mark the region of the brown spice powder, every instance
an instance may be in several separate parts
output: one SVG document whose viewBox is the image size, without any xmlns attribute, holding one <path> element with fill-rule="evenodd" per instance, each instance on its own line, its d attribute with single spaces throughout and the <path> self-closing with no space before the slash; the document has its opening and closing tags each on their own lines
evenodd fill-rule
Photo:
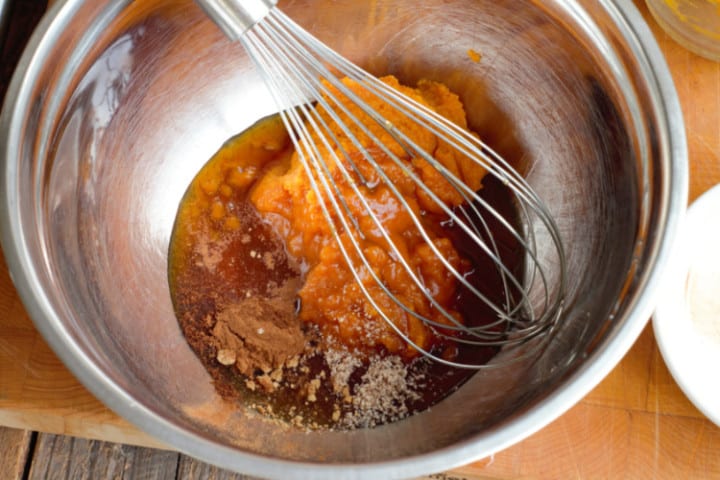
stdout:
<svg viewBox="0 0 720 480">
<path fill-rule="evenodd" d="M 298 287 L 298 279 L 290 279 L 284 284 L 271 290 L 268 295 L 253 295 L 231 305 L 224 306 L 218 309 L 217 320 L 212 333 L 217 348 L 227 359 L 233 351 L 236 358 L 235 366 L 240 373 L 249 377 L 259 370 L 268 373 L 281 367 L 292 357 L 302 353 L 305 345 L 305 339 L 300 322 L 294 311 L 293 303 Z M 219 357 L 220 363 L 226 364 Z"/>
</svg>

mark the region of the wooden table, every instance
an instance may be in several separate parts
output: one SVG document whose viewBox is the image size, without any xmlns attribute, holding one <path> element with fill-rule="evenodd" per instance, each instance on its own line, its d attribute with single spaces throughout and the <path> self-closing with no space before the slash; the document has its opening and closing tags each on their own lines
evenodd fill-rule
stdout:
<svg viewBox="0 0 720 480">
<path fill-rule="evenodd" d="M 502 479 L 519 478 L 720 478 L 720 430 L 701 415 L 682 394 L 666 369 L 655 342 L 652 330 L 648 327 L 625 358 L 600 385 L 577 405 L 552 424 L 526 440 L 488 459 L 432 478 Z M 4 261 L 0 261 L 0 425 L 30 430 L 163 448 L 161 444 L 114 414 L 93 397 L 60 362 L 33 327 L 10 281 Z M 690 201 L 720 181 L 720 64 L 704 60 L 688 52 L 668 38 L 650 18 L 643 1 L 638 3 L 653 30 L 670 64 L 683 107 L 688 134 L 691 165 Z"/>
</svg>

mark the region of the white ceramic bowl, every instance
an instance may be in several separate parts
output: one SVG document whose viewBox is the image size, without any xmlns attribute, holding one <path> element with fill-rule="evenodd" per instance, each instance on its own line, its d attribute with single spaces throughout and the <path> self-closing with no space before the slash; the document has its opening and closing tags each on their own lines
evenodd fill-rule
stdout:
<svg viewBox="0 0 720 480">
<path fill-rule="evenodd" d="M 720 364 L 720 247 L 720 184 L 707 192 L 690 207 L 685 223 L 681 229 L 665 287 L 665 294 L 661 296 L 653 321 L 653 325 L 659 348 L 672 375 L 680 387 L 695 406 L 714 423 L 720 426 L 720 376 L 717 371 Z"/>
</svg>

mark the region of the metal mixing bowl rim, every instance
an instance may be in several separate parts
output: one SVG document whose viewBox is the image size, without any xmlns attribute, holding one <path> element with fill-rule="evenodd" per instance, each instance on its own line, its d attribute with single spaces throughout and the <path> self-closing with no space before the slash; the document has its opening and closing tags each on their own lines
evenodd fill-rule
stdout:
<svg viewBox="0 0 720 480">
<path fill-rule="evenodd" d="M 17 171 L 14 161 L 18 158 L 23 121 L 33 85 L 54 41 L 80 5 L 74 0 L 56 2 L 42 21 L 21 59 L 8 91 L 0 122 L 0 138 L 5 140 L 0 154 L 2 190 L 0 201 L 0 224 L 2 228 L 2 246 L 11 277 L 27 311 L 41 334 L 64 363 L 87 388 L 110 408 L 156 438 L 180 450 L 216 465 L 254 475 L 288 478 L 404 478 L 452 468 L 493 454 L 529 436 L 553 421 L 579 401 L 609 373 L 628 351 L 645 326 L 652 312 L 660 277 L 666 266 L 687 202 L 688 176 L 687 146 L 681 108 L 667 64 L 649 28 L 635 6 L 629 1 L 601 0 L 627 38 L 641 64 L 642 71 L 651 88 L 652 108 L 661 122 L 658 126 L 658 141 L 664 145 L 664 164 L 668 166 L 658 222 L 665 227 L 660 239 L 648 239 L 655 244 L 644 276 L 639 279 L 638 295 L 631 300 L 623 325 L 590 354 L 588 361 L 567 377 L 555 391 L 533 407 L 493 428 L 452 446 L 429 453 L 388 461 L 359 464 L 327 464 L 290 461 L 243 452 L 216 444 L 182 429 L 161 418 L 130 396 L 95 366 L 65 329 L 42 291 L 20 228 L 16 185 Z"/>
</svg>

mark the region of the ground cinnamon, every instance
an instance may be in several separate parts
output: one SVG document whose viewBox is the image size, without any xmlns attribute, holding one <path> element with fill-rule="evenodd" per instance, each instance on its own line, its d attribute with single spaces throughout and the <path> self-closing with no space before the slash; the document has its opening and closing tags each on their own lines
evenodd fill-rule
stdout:
<svg viewBox="0 0 720 480">
<path fill-rule="evenodd" d="M 293 304 L 299 285 L 298 279 L 291 279 L 281 286 L 273 289 L 266 295 L 251 295 L 233 304 L 219 307 L 216 322 L 211 333 L 217 349 L 225 355 L 231 354 L 235 359 L 234 365 L 241 374 L 251 376 L 260 371 L 267 373 L 282 367 L 291 357 L 302 354 L 305 346 L 305 340 L 300 322 L 295 313 Z"/>
</svg>

